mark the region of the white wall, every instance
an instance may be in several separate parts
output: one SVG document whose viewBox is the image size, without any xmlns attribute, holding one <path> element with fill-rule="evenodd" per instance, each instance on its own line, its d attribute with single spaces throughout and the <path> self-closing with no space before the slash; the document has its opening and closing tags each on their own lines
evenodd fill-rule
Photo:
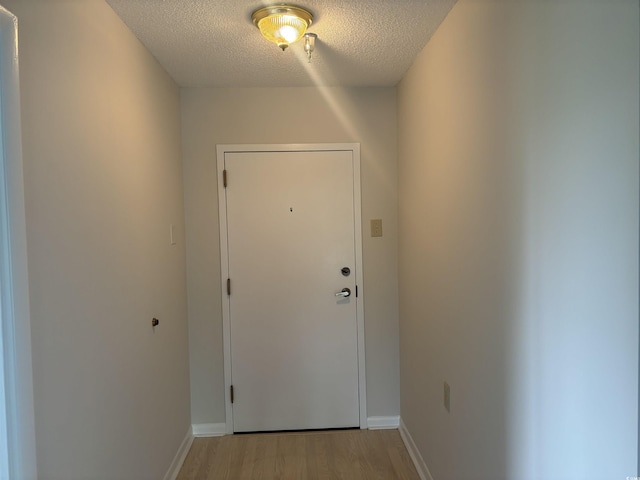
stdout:
<svg viewBox="0 0 640 480">
<path fill-rule="evenodd" d="M 219 241 L 215 144 L 360 142 L 362 161 L 362 215 L 364 227 L 363 250 L 365 297 L 365 324 L 368 416 L 390 416 L 399 414 L 397 292 L 396 93 L 394 88 L 348 89 L 282 88 L 250 89 L 182 89 L 182 121 L 185 203 L 187 234 L 188 294 L 192 408 L 193 424 L 225 423 Z M 370 238 L 368 227 L 371 218 L 382 218 L 384 237 Z"/>
<path fill-rule="evenodd" d="M 630 0 L 561 2 L 460 0 L 399 85 L 399 267 L 401 376 L 401 415 L 435 479 L 588 479 L 621 478 L 637 475 L 638 437 L 638 279 L 639 47 L 638 2 Z M 443 408 L 443 381 L 451 384 L 451 414 Z"/>
<path fill-rule="evenodd" d="M 36 441 L 39 477 L 45 479 L 162 479 L 190 426 L 183 219 L 179 89 L 104 1 L 4 0 L 3 4 L 18 16 L 22 101 L 24 168 L 34 379 Z M 169 245 L 169 224 L 177 225 L 178 245 Z M 158 317 L 161 323 L 154 333 L 151 326 L 152 317 Z"/>
</svg>

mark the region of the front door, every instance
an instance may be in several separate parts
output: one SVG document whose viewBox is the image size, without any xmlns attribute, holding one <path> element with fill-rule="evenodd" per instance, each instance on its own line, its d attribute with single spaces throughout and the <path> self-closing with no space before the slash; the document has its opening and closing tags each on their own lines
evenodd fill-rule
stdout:
<svg viewBox="0 0 640 480">
<path fill-rule="evenodd" d="M 233 430 L 237 432 L 359 427 L 358 338 L 356 284 L 356 218 L 354 210 L 354 156 L 352 151 L 334 151 L 226 152 L 224 156 L 228 259 L 230 285 L 229 306 L 231 381 L 233 388 Z"/>
</svg>

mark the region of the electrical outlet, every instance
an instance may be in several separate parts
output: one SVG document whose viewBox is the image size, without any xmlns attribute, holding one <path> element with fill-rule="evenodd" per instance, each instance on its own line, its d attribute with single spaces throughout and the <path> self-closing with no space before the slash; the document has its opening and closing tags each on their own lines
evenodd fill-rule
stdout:
<svg viewBox="0 0 640 480">
<path fill-rule="evenodd" d="M 176 245 L 176 238 L 175 225 L 171 224 L 170 225 L 170 244 L 172 245 Z"/>
<path fill-rule="evenodd" d="M 381 237 L 383 236 L 382 231 L 382 220 L 380 219 L 372 219 L 371 222 L 371 237 Z"/>
<path fill-rule="evenodd" d="M 444 406 L 446 410 L 450 413 L 450 387 L 448 383 L 444 381 Z"/>
</svg>

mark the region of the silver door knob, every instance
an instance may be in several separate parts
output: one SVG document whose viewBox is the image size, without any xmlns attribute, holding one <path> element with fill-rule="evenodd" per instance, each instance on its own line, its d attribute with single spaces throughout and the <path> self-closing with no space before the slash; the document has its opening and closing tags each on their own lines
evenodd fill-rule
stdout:
<svg viewBox="0 0 640 480">
<path fill-rule="evenodd" d="M 351 290 L 348 288 L 343 288 L 342 291 L 335 294 L 336 297 L 349 297 L 351 294 Z"/>
</svg>

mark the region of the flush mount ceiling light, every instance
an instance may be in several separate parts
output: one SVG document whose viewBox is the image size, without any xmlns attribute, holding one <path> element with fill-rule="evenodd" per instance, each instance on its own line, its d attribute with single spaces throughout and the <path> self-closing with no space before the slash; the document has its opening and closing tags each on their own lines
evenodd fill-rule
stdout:
<svg viewBox="0 0 640 480">
<path fill-rule="evenodd" d="M 277 44 L 283 51 L 292 43 L 302 38 L 313 19 L 312 13 L 300 7 L 285 5 L 274 5 L 259 9 L 253 12 L 252 17 L 252 21 L 259 29 L 261 33 L 267 40 Z"/>
</svg>

